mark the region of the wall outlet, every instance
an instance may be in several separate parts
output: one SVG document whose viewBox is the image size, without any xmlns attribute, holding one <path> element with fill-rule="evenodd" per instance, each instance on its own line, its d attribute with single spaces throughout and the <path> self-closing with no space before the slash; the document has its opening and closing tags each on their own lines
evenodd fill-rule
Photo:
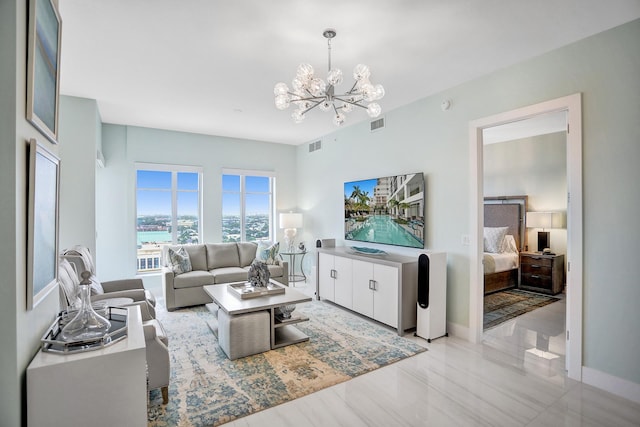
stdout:
<svg viewBox="0 0 640 427">
<path fill-rule="evenodd" d="M 461 241 L 463 246 L 470 246 L 470 235 L 466 234 L 464 235 L 462 235 Z"/>
</svg>

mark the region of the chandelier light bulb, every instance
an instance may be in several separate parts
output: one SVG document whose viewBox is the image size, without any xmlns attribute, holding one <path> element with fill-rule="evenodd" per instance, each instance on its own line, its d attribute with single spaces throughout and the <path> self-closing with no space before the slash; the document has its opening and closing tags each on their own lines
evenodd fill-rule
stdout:
<svg viewBox="0 0 640 427">
<path fill-rule="evenodd" d="M 326 84 L 322 79 L 318 78 L 313 78 L 309 83 L 309 91 L 316 97 L 321 97 L 325 95 L 326 89 Z"/>
<path fill-rule="evenodd" d="M 331 85 L 335 86 L 341 84 L 343 80 L 343 74 L 341 70 L 336 68 L 333 68 L 328 74 L 327 78 L 327 82 Z"/>
<path fill-rule="evenodd" d="M 289 88 L 288 87 L 285 83 L 281 82 L 279 83 L 277 83 L 274 88 L 274 95 L 278 96 L 279 95 L 284 95 L 288 93 L 289 92 Z"/>
<path fill-rule="evenodd" d="M 371 118 L 375 118 L 379 116 L 381 112 L 381 108 L 379 104 L 375 103 L 370 103 L 367 108 L 367 112 L 368 114 Z"/>
<path fill-rule="evenodd" d="M 341 84 L 344 79 L 343 72 L 338 68 L 331 68 L 331 41 L 336 35 L 336 30 L 328 29 L 323 32 L 323 36 L 327 39 L 328 52 L 329 56 L 328 63 L 328 72 L 326 81 L 314 75 L 314 69 L 309 63 L 302 63 L 297 67 L 296 74 L 291 83 L 292 89 L 282 82 L 277 83 L 274 88 L 275 102 L 276 108 L 283 110 L 289 107 L 292 102 L 298 108 L 290 115 L 296 124 L 303 121 L 307 112 L 317 107 L 322 111 L 333 111 L 333 121 L 338 127 L 345 123 L 346 117 L 345 113 L 353 112 L 354 106 L 367 110 L 369 117 L 376 117 L 381 114 L 381 106 L 373 101 L 381 99 L 386 94 L 381 84 L 374 85 L 369 81 L 371 73 L 369 67 L 363 64 L 359 64 L 354 68 L 353 75 L 355 82 L 346 92 L 337 93 L 335 87 Z"/>
<path fill-rule="evenodd" d="M 360 87 L 364 100 L 368 101 L 372 101 L 375 100 L 376 93 L 375 89 L 373 85 L 369 83 L 365 83 Z"/>
<path fill-rule="evenodd" d="M 275 98 L 275 104 L 277 109 L 283 110 L 289 107 L 290 103 L 290 99 L 289 95 L 285 94 L 281 95 L 277 95 Z"/>
<path fill-rule="evenodd" d="M 305 117 L 301 110 L 294 110 L 291 116 L 296 124 L 301 123 L 304 119 Z"/>
<path fill-rule="evenodd" d="M 369 67 L 363 64 L 358 64 L 354 69 L 353 76 L 355 80 L 360 81 L 364 79 L 368 79 L 370 76 L 370 72 Z"/>
<path fill-rule="evenodd" d="M 306 63 L 303 63 L 298 66 L 297 73 L 297 77 L 304 82 L 309 80 L 313 77 L 314 73 L 314 69 L 311 65 Z"/>
<path fill-rule="evenodd" d="M 303 90 L 304 84 L 302 80 L 297 77 L 292 80 L 292 86 L 295 92 L 300 92 Z"/>
</svg>

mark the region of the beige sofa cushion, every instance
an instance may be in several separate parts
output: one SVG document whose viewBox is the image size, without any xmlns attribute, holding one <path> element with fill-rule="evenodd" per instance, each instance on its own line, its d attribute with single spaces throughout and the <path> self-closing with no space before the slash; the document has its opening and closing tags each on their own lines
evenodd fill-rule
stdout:
<svg viewBox="0 0 640 427">
<path fill-rule="evenodd" d="M 207 270 L 206 248 L 204 244 L 187 244 L 183 246 L 189 255 L 192 267 L 192 270 Z"/>
<path fill-rule="evenodd" d="M 240 260 L 236 243 L 220 243 L 218 244 L 206 244 L 207 260 L 207 270 L 212 270 L 221 267 L 240 267 Z"/>
<path fill-rule="evenodd" d="M 214 284 L 214 279 L 211 273 L 207 271 L 196 270 L 189 272 L 174 276 L 174 288 L 176 289 L 196 287 L 200 287 L 204 285 L 209 285 Z"/>
<path fill-rule="evenodd" d="M 242 282 L 247 281 L 248 277 L 248 270 L 238 267 L 220 267 L 210 271 L 210 274 L 213 275 L 215 284 L 224 283 L 238 282 Z"/>
<path fill-rule="evenodd" d="M 256 243 L 246 242 L 239 242 L 237 244 L 239 256 L 240 263 L 239 267 L 245 267 L 250 265 L 256 257 L 256 253 L 258 245 Z"/>
</svg>

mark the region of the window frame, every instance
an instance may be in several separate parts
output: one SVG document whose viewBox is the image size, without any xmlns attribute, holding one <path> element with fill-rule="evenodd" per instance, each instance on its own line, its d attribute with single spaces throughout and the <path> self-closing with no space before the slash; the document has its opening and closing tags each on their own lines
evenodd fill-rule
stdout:
<svg viewBox="0 0 640 427">
<path fill-rule="evenodd" d="M 151 274 L 156 273 L 162 268 L 162 262 L 158 259 L 158 268 L 144 269 L 140 269 L 141 263 L 139 259 L 137 244 L 138 210 L 138 191 L 171 191 L 171 236 L 172 244 L 177 244 L 178 234 L 178 193 L 192 193 L 197 192 L 198 240 L 199 242 L 203 242 L 203 167 L 199 166 L 168 164 L 162 164 L 135 162 L 134 179 L 135 184 L 134 193 L 134 207 L 135 211 L 134 232 L 136 244 L 136 274 Z M 138 187 L 138 171 L 146 171 L 171 172 L 171 188 L 169 189 Z M 198 179 L 198 190 L 178 190 L 178 173 L 197 173 Z M 157 261 L 152 258 L 145 257 L 145 265 L 150 264 L 155 267 Z M 152 263 L 148 262 L 153 259 Z"/>
<path fill-rule="evenodd" d="M 239 192 L 224 191 L 224 188 L 221 188 L 221 224 L 220 222 L 221 232 L 221 240 L 225 241 L 223 235 L 224 230 L 222 228 L 224 223 L 223 219 L 224 215 L 223 208 L 224 210 L 223 199 L 224 194 L 239 194 L 240 198 L 240 242 L 247 242 L 245 218 L 246 218 L 246 196 L 249 194 L 266 194 L 270 195 L 269 200 L 269 207 L 268 211 L 269 217 L 269 233 L 268 240 L 273 241 L 276 235 L 276 224 L 275 220 L 276 216 L 276 173 L 272 171 L 223 168 L 221 174 L 221 187 L 224 175 L 240 176 L 240 188 Z M 269 192 L 247 192 L 245 183 L 247 177 L 265 177 L 269 178 Z"/>
</svg>

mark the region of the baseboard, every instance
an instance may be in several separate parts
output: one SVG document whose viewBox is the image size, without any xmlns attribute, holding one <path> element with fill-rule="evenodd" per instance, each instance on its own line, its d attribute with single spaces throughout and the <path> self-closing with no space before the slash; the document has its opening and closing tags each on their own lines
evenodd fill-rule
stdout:
<svg viewBox="0 0 640 427">
<path fill-rule="evenodd" d="M 447 331 L 450 336 L 454 336 L 460 338 L 464 340 L 469 341 L 469 337 L 470 335 L 468 327 L 464 326 L 451 322 L 447 322 Z"/>
<path fill-rule="evenodd" d="M 592 368 L 582 367 L 582 379 L 583 383 L 593 386 L 637 403 L 640 403 L 640 384 L 602 372 Z"/>
</svg>

